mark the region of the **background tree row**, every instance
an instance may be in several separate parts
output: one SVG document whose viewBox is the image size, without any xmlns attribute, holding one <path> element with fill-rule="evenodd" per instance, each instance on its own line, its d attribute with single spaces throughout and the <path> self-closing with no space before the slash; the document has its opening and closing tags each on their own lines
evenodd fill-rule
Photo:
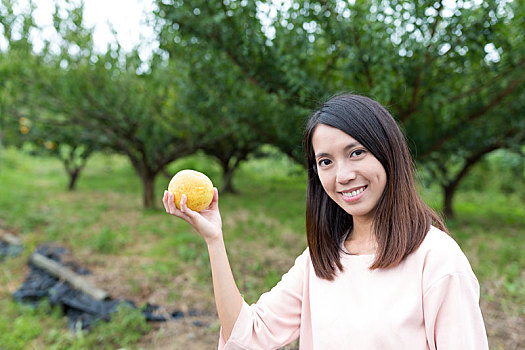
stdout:
<svg viewBox="0 0 525 350">
<path fill-rule="evenodd" d="M 2 34 L 8 44 L 0 53 L 0 115 L 2 143 L 30 146 L 33 151 L 53 154 L 61 159 L 70 177 L 69 188 L 73 187 L 90 154 L 96 150 L 126 154 L 143 184 L 145 208 L 154 206 L 154 180 L 172 161 L 200 150 L 215 158 L 223 170 L 223 190 L 233 192 L 232 175 L 241 162 L 265 144 L 272 144 L 299 163 L 303 163 L 301 140 L 304 120 L 312 110 L 333 94 L 348 91 L 369 95 L 387 106 L 404 130 L 417 163 L 443 189 L 445 214 L 452 216 L 453 194 L 471 168 L 488 154 L 501 148 L 522 152 L 525 138 L 525 53 L 523 1 L 456 2 L 434 1 L 291 1 L 287 2 L 261 1 L 158 1 L 153 20 L 161 48 L 147 59 L 141 57 L 139 48 L 125 53 L 118 44 L 110 44 L 104 53 L 94 52 L 93 29 L 84 24 L 82 6 L 67 2 L 57 5 L 53 19 L 60 42 L 46 42 L 42 50 L 35 52 L 29 39 L 31 30 L 39 30 L 33 21 L 31 11 L 15 14 L 13 2 L 3 0 L 0 9 Z"/>
</svg>

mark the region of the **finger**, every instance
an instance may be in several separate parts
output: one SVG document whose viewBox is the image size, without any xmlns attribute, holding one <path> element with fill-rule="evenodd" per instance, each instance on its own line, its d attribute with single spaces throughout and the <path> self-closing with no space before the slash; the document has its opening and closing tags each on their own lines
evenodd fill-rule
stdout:
<svg viewBox="0 0 525 350">
<path fill-rule="evenodd" d="M 166 211 L 167 212 L 169 213 L 168 200 L 168 191 L 165 190 L 164 192 L 162 201 Z"/>
<path fill-rule="evenodd" d="M 194 218 L 197 213 L 198 215 L 198 213 L 187 207 L 187 196 L 184 194 L 182 194 L 180 204 L 181 211 L 185 214 L 190 218 Z"/>
<path fill-rule="evenodd" d="M 172 206 L 170 203 L 171 200 L 172 202 L 172 195 L 170 192 L 166 191 L 164 191 L 163 202 L 166 212 L 171 214 L 173 210 Z"/>
<path fill-rule="evenodd" d="M 172 213 L 169 213 L 172 215 L 182 219 L 191 224 L 191 218 L 189 216 L 182 212 L 178 209 L 176 209 L 176 211 Z"/>
<path fill-rule="evenodd" d="M 208 208 L 210 210 L 216 210 L 218 207 L 218 190 L 215 186 L 213 189 L 214 192 L 212 200 Z"/>
<path fill-rule="evenodd" d="M 165 201 L 164 199 L 166 210 L 169 214 L 170 214 L 183 219 L 189 222 L 190 219 L 189 216 L 184 213 L 175 206 L 174 198 L 174 194 L 173 194 L 169 192 L 165 195 Z"/>
<path fill-rule="evenodd" d="M 184 208 L 183 205 L 187 200 L 187 196 L 183 193 L 181 196 L 180 202 L 179 203 L 179 207 L 182 212 L 184 212 Z"/>
<path fill-rule="evenodd" d="M 168 207 L 169 211 L 167 211 L 171 214 L 173 214 L 178 210 L 176 207 L 174 200 L 174 194 L 170 192 L 168 192 L 168 201 L 167 199 Z"/>
</svg>

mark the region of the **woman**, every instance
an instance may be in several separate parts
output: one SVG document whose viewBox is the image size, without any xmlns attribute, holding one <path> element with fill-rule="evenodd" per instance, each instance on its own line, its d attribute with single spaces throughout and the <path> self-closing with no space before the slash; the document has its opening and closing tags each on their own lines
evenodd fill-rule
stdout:
<svg viewBox="0 0 525 350">
<path fill-rule="evenodd" d="M 222 235 L 217 189 L 210 208 L 200 213 L 193 212 L 185 206 L 185 195 L 181 201 L 181 210 L 176 210 L 172 195 L 165 193 L 163 200 L 167 212 L 184 219 L 202 235 L 208 245 L 216 303 L 221 326 L 219 349 L 276 349 L 300 337 L 300 349 L 488 349 L 487 339 L 479 304 L 479 285 L 467 259 L 455 241 L 447 235 L 445 226 L 438 216 L 418 196 L 413 179 L 411 160 L 403 135 L 391 115 L 378 103 L 366 97 L 355 95 L 341 95 L 331 99 L 310 117 L 303 135 L 308 167 L 306 218 L 308 247 L 296 260 L 294 265 L 271 291 L 262 295 L 257 303 L 250 306 L 245 303 L 236 286 L 228 261 Z"/>
</svg>

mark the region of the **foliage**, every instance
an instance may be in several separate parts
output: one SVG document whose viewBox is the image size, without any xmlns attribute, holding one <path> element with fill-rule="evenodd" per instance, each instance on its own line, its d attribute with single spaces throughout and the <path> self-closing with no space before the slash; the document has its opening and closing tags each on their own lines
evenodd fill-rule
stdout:
<svg viewBox="0 0 525 350">
<path fill-rule="evenodd" d="M 408 1 L 404 0 L 339 2 L 315 1 L 308 0 L 284 2 L 261 1 L 257 2 L 237 1 L 208 2 L 203 1 L 157 1 L 157 15 L 161 47 L 175 57 L 182 50 L 198 49 L 213 53 L 213 57 L 227 56 L 232 66 L 237 67 L 245 79 L 238 84 L 252 84 L 282 103 L 280 118 L 273 144 L 300 161 L 300 131 L 307 111 L 331 94 L 341 91 L 354 91 L 374 97 L 389 108 L 406 131 L 412 152 L 420 163 L 444 170 L 434 174 L 453 191 L 452 184 L 460 181 L 470 166 L 494 149 L 519 144 L 525 138 L 522 134 L 525 74 L 525 50 L 523 36 L 523 1 L 458 2 L 453 5 L 444 1 Z M 451 161 L 469 165 L 460 175 L 446 170 Z M 441 156 L 452 153 L 453 159 Z"/>
<path fill-rule="evenodd" d="M 193 60 L 199 60 L 206 65 L 200 57 L 213 61 L 221 61 L 228 60 L 228 64 L 223 64 L 227 72 L 217 70 L 209 72 L 219 81 L 224 81 L 224 74 L 230 74 L 235 77 L 232 82 L 237 84 L 237 90 L 247 89 L 250 85 L 255 94 L 251 97 L 261 101 L 272 101 L 276 109 L 261 113 L 265 120 L 257 125 L 266 125 L 263 129 L 251 127 L 252 133 L 257 130 L 266 141 L 276 144 L 288 154 L 302 162 L 300 150 L 300 137 L 298 119 L 299 113 L 306 114 L 304 110 L 295 106 L 298 101 L 292 105 L 282 104 L 282 99 L 295 99 L 297 88 L 291 89 L 286 84 L 287 69 L 291 66 L 280 61 L 275 49 L 266 44 L 267 38 L 262 28 L 257 14 L 258 10 L 255 2 L 226 2 L 207 2 L 201 1 L 190 4 L 183 2 L 165 3 L 158 1 L 157 21 L 160 28 L 159 37 L 162 48 L 170 54 L 171 59 L 178 57 L 182 51 L 194 53 Z M 237 99 L 237 95 L 230 95 L 229 99 L 238 104 L 251 104 L 245 97 Z M 295 54 L 290 46 L 287 57 Z M 259 111 L 255 109 L 251 113 Z M 205 52 L 204 56 L 199 54 Z"/>
<path fill-rule="evenodd" d="M 499 150 L 492 153 L 486 157 L 474 167 L 471 173 L 461 184 L 460 190 L 471 191 L 478 191 L 483 192 L 485 189 L 491 192 L 499 192 L 503 194 L 510 195 L 514 193 L 523 193 L 525 190 L 525 164 L 522 157 L 519 153 L 511 152 L 507 150 Z M 495 173 L 499 175 L 496 176 L 490 176 Z"/>
<path fill-rule="evenodd" d="M 235 192 L 232 182 L 234 172 L 247 157 L 265 143 L 269 142 L 272 137 L 277 124 L 275 117 L 279 102 L 264 94 L 258 87 L 243 82 L 241 73 L 235 66 L 231 66 L 229 60 L 221 54 L 216 55 L 207 52 L 205 48 L 197 50 L 185 50 L 183 57 L 187 57 L 188 67 L 188 77 L 191 82 L 181 91 L 184 109 L 192 114 L 192 121 L 200 126 L 198 134 L 202 134 L 198 147 L 207 154 L 215 157 L 223 169 L 222 186 L 221 190 L 225 192 Z M 200 58 L 204 54 L 204 58 Z"/>
<path fill-rule="evenodd" d="M 17 12 L 12 1 L 3 0 L 0 4 L 0 43 L 5 42 L 6 47 L 4 49 L 0 48 L 0 157 L 4 144 L 17 144 L 19 136 L 28 130 L 17 122 L 21 116 L 20 113 L 19 105 L 24 105 L 27 99 L 24 93 L 24 87 L 22 82 L 25 77 L 30 76 L 35 64 L 34 58 L 32 54 L 32 44 L 29 40 L 29 35 L 34 25 L 32 14 L 33 7 L 31 6 L 25 12 Z"/>
<path fill-rule="evenodd" d="M 20 137 L 21 147 L 33 154 L 55 157 L 61 161 L 69 177 L 69 181 L 67 187 L 70 191 L 74 189 L 79 176 L 86 164 L 88 159 L 95 150 L 100 149 L 99 143 L 97 142 L 98 136 L 93 131 L 73 125 L 68 125 L 68 119 L 57 115 L 47 116 L 46 111 L 42 111 L 40 115 L 32 120 L 30 117 L 19 117 L 20 130 L 24 131 Z"/>
<path fill-rule="evenodd" d="M 161 47 L 148 61 L 142 59 L 138 49 L 124 53 L 118 44 L 110 44 L 105 53 L 94 53 L 93 30 L 85 25 L 82 6 L 67 0 L 57 5 L 53 18 L 58 40 L 46 42 L 39 53 L 33 52 L 29 34 L 36 29 L 30 8 L 27 13 L 14 13 L 13 2 L 5 0 L 0 8 L 7 50 L 1 53 L 0 120 L 2 142 L 11 144 L 32 143 L 35 151 L 51 153 L 60 158 L 69 172 L 71 188 L 89 156 L 95 149 L 105 149 L 128 155 L 143 184 L 143 202 L 146 207 L 153 206 L 154 180 L 172 161 L 201 149 L 216 158 L 223 168 L 223 185 L 230 190 L 233 171 L 265 142 L 273 145 L 302 164 L 301 132 L 305 118 L 311 110 L 327 97 L 341 91 L 356 91 L 376 98 L 391 110 L 405 131 L 415 158 L 431 172 L 445 193 L 445 212 L 451 213 L 453 195 L 473 165 L 495 149 L 518 147 L 524 140 L 525 50 L 523 36 L 524 1 L 447 2 L 409 1 L 405 0 L 340 2 L 301 0 L 286 2 L 262 1 L 158 1 L 155 19 Z"/>
<path fill-rule="evenodd" d="M 41 128 L 40 134 L 52 134 L 51 140 L 57 144 L 57 149 L 62 142 L 69 145 L 70 155 L 77 155 L 84 159 L 93 151 L 100 148 L 127 155 L 143 183 L 143 202 L 145 207 L 153 206 L 153 188 L 156 175 L 168 164 L 175 159 L 193 152 L 195 148 L 188 136 L 192 134 L 192 121 L 187 118 L 179 105 L 177 76 L 179 67 L 164 64 L 156 55 L 150 62 L 150 71 L 141 72 L 143 64 L 137 50 L 129 53 L 122 53 L 119 44 L 109 46 L 104 54 L 94 53 L 91 29 L 84 26 L 82 5 L 63 9 L 57 8 L 54 18 L 56 31 L 60 38 L 60 52 L 56 53 L 51 50 L 52 44 L 48 42 L 42 54 L 44 62 L 36 72 L 37 76 L 32 83 L 35 92 L 38 96 L 36 108 L 40 111 L 39 117 Z M 78 155 L 73 151 L 83 149 Z"/>
<path fill-rule="evenodd" d="M 55 156 L 63 162 L 65 169 L 70 177 L 68 188 L 73 189 L 77 179 L 89 156 L 97 147 L 96 138 L 93 132 L 84 130 L 69 124 L 67 110 L 55 110 L 43 108 L 50 105 L 45 97 L 49 94 L 40 90 L 46 85 L 39 82 L 49 78 L 44 73 L 56 72 L 62 66 L 72 67 L 88 60 L 93 52 L 92 29 L 81 27 L 83 12 L 82 5 L 67 12 L 71 19 L 71 25 L 67 25 L 59 14 L 59 6 L 56 7 L 54 18 L 55 30 L 65 39 L 60 43 L 46 42 L 41 53 L 33 52 L 29 38 L 32 30 L 38 30 L 33 21 L 31 12 L 22 15 L 14 13 L 12 5 L 6 1 L 3 8 L 7 13 L 5 30 L 10 36 L 6 53 L 6 88 L 2 92 L 8 96 L 10 103 L 4 106 L 6 123 L 6 130 L 9 136 L 7 142 L 18 146 L 29 145 L 32 153 Z M 25 24 L 21 33 L 16 32 L 17 20 L 21 15 Z M 59 92 L 67 95 L 67 91 L 53 91 L 53 95 L 46 98 L 60 100 Z M 73 39 L 78 51 L 68 50 Z M 58 54 L 52 54 L 52 46 L 59 50 Z M 18 35 L 22 39 L 15 40 Z"/>
</svg>

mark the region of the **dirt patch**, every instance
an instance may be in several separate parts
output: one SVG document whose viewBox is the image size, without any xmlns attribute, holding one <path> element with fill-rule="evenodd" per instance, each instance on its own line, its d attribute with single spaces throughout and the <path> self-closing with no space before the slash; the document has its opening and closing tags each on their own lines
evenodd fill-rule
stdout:
<svg viewBox="0 0 525 350">
<path fill-rule="evenodd" d="M 520 310 L 510 309 L 500 302 L 504 300 L 501 296 L 500 289 L 501 283 L 485 283 L 483 290 L 485 293 L 490 295 L 490 298 L 482 298 L 480 303 L 484 319 L 489 341 L 490 349 L 520 350 L 525 348 L 525 320 L 522 315 L 524 310 Z"/>
<path fill-rule="evenodd" d="M 156 324 L 151 332 L 142 338 L 138 346 L 149 349 L 157 349 L 161 350 L 168 349 L 188 349 L 201 350 L 216 349 L 219 337 L 218 322 L 217 317 L 213 315 L 205 316 L 201 315 L 192 317 L 185 317 L 174 321 Z"/>
</svg>

